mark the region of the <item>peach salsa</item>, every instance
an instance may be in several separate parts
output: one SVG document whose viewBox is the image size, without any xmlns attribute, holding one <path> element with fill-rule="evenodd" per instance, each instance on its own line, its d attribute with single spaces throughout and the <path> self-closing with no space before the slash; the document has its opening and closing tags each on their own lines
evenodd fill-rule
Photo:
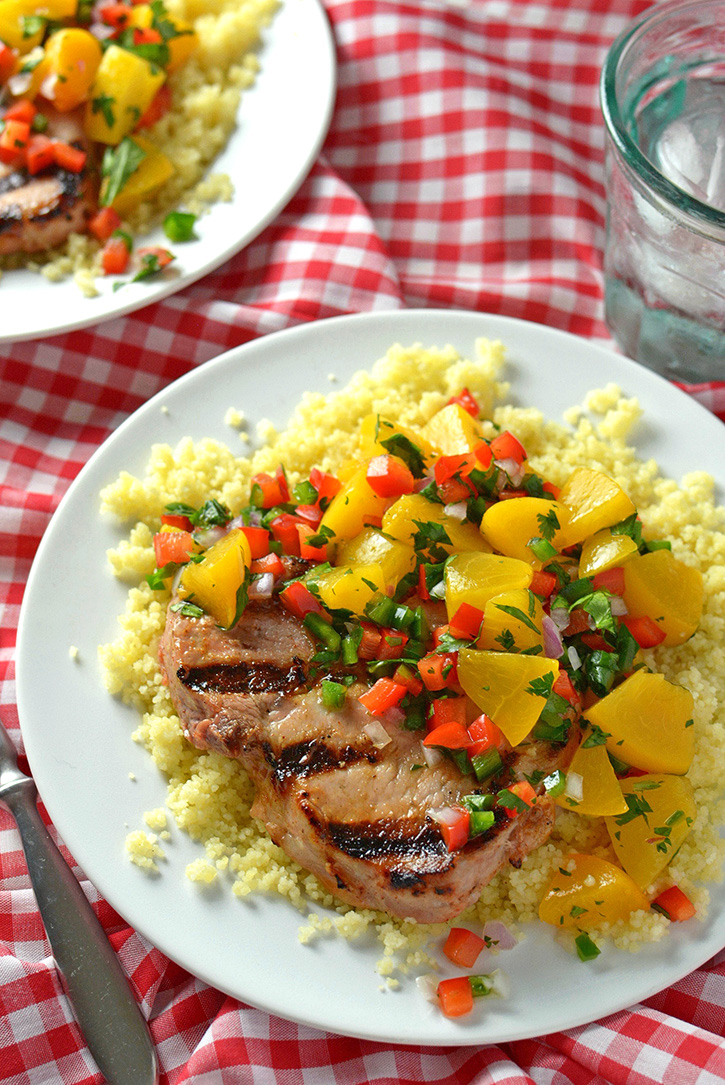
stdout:
<svg viewBox="0 0 725 1085">
<path fill-rule="evenodd" d="M 486 345 L 488 365 L 464 362 L 443 352 L 413 351 L 427 395 L 394 388 L 402 347 L 367 377 L 316 405 L 328 428 L 350 432 L 341 458 L 310 464 L 307 448 L 279 437 L 244 467 L 240 501 L 232 487 L 203 491 L 201 463 L 219 450 L 178 449 L 184 470 L 169 452 L 154 485 L 165 500 L 140 531 L 154 562 L 131 608 L 159 609 L 148 632 L 149 652 L 159 656 L 157 702 L 146 709 L 153 716 L 163 701 L 192 757 L 230 762 L 245 779 L 243 809 L 265 827 L 278 859 L 315 900 L 333 899 L 341 917 L 385 914 L 398 931 L 447 924 L 446 957 L 469 972 L 492 941 L 505 949 L 507 923 L 533 916 L 568 936 L 582 961 L 595 959 L 606 936 L 631 946 L 705 910 L 706 896 L 695 884 L 698 846 L 712 843 L 697 803 L 703 769 L 696 757 L 704 687 L 685 662 L 709 604 L 708 586 L 678 527 L 668 539 L 663 518 L 638 509 L 625 481 L 644 495 L 659 484 L 633 459 L 620 471 L 622 440 L 599 435 L 581 414 L 575 436 L 511 407 L 491 411 L 500 348 Z M 496 975 L 478 972 L 440 980 L 434 990 L 444 1014 L 467 1014 L 476 997 L 501 992 Z M 218 869 L 235 868 L 237 892 L 249 891 L 239 842 L 220 845 L 217 834 L 207 853 Z M 129 693 L 121 645 L 105 650 L 110 689 Z M 613 433 L 616 413 L 636 418 L 636 407 L 611 390 L 598 394 Z M 103 496 L 120 513 L 124 499 L 124 479 Z M 287 434 L 299 434 L 311 408 L 302 406 Z M 175 816 L 180 808 L 178 777 L 168 803 Z M 138 736 L 155 752 L 149 719 Z"/>
</svg>

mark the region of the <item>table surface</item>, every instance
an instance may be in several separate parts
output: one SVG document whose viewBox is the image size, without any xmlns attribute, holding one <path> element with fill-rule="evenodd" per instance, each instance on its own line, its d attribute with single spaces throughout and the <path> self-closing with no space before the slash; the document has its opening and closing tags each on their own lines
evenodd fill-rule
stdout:
<svg viewBox="0 0 725 1085">
<path fill-rule="evenodd" d="M 324 0 L 337 48 L 338 96 L 328 139 L 301 189 L 259 237 L 225 265 L 184 290 L 137 313 L 80 331 L 0 347 L 0 714 L 23 757 L 15 694 L 15 644 L 19 610 L 33 554 L 60 499 L 93 450 L 136 408 L 176 378 L 233 346 L 298 323 L 346 313 L 401 308 L 459 308 L 519 317 L 604 341 L 602 258 L 604 230 L 603 137 L 596 84 L 606 49 L 628 20 L 647 6 L 635 0 Z M 62 848 L 119 956 L 152 1030 L 165 1084 L 247 1082 L 469 1082 L 642 1085 L 652 1082 L 706 1085 L 725 1080 L 725 959 L 716 958 L 665 992 L 600 1022 L 546 1037 L 487 1048 L 399 1048 L 317 1032 L 238 1003 L 183 971 L 126 926 Z M 8 813 L 0 808 L 0 1082 L 15 1085 L 99 1085 L 101 1079 L 62 992 L 30 886 L 17 832 Z M 725 385 L 688 389 L 707 406 L 725 418 Z"/>
</svg>

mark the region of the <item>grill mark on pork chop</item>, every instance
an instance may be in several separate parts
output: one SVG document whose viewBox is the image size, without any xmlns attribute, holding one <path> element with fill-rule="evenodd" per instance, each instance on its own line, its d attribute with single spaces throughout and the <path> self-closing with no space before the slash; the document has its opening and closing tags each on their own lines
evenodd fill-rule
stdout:
<svg viewBox="0 0 725 1085">
<path fill-rule="evenodd" d="M 270 692 L 293 693 L 305 684 L 305 673 L 303 661 L 294 656 L 288 668 L 284 668 L 269 662 L 242 662 L 201 667 L 178 667 L 177 675 L 182 684 L 192 691 L 201 692 L 257 694 Z"/>
<path fill-rule="evenodd" d="M 373 765 L 377 759 L 376 751 L 364 750 L 352 745 L 347 745 L 333 749 L 318 738 L 289 745 L 276 754 L 269 743 L 263 741 L 262 746 L 265 757 L 273 772 L 275 783 L 281 787 L 292 778 L 304 778 L 330 771 L 364 760 Z"/>
</svg>

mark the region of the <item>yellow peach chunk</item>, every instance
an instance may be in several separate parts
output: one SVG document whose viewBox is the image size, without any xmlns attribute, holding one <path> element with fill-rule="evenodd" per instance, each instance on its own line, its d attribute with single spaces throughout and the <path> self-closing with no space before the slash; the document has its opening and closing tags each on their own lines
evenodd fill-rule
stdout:
<svg viewBox="0 0 725 1085">
<path fill-rule="evenodd" d="M 314 583 L 322 603 L 330 609 L 347 609 L 358 615 L 364 615 L 366 604 L 379 594 L 385 594 L 386 586 L 385 576 L 381 564 L 373 563 L 354 568 L 342 566 L 320 571 L 314 569 L 306 576 L 305 581 Z"/>
<path fill-rule="evenodd" d="M 423 436 L 440 454 L 447 455 L 463 454 L 472 451 L 483 439 L 480 424 L 459 404 L 449 404 L 437 412 L 422 429 Z"/>
<path fill-rule="evenodd" d="M 382 568 L 386 586 L 395 588 L 404 577 L 415 569 L 416 561 L 415 553 L 411 546 L 386 537 L 382 532 L 368 527 L 358 535 L 342 544 L 336 556 L 336 564 L 355 567 L 377 563 Z"/>
<path fill-rule="evenodd" d="M 467 602 L 483 611 L 488 600 L 507 591 L 519 589 L 529 589 L 534 571 L 530 565 L 518 559 L 489 553 L 457 553 L 447 562 L 445 570 L 445 595 L 448 618 L 452 617 L 463 602 Z"/>
<path fill-rule="evenodd" d="M 384 533 L 409 546 L 414 545 L 414 537 L 420 529 L 420 524 L 431 523 L 441 525 L 450 541 L 440 543 L 442 549 L 449 553 L 456 551 L 479 551 L 485 553 L 490 552 L 490 546 L 483 538 L 475 525 L 469 522 L 462 522 L 446 514 L 442 505 L 429 501 L 421 493 L 401 496 L 385 513 L 382 520 L 382 529 Z"/>
<path fill-rule="evenodd" d="M 333 532 L 337 540 L 349 539 L 359 534 L 370 521 L 380 520 L 388 500 L 376 494 L 366 480 L 367 466 L 363 465 L 357 468 L 335 496 L 323 516 L 321 526 Z"/>
<path fill-rule="evenodd" d="M 575 853 L 569 856 L 553 876 L 539 907 L 539 916 L 542 921 L 555 927 L 589 930 L 627 918 L 636 911 L 649 909 L 649 903 L 641 890 L 627 874 L 612 863 L 594 856 Z"/>
<path fill-rule="evenodd" d="M 665 633 L 664 645 L 681 644 L 694 634 L 701 620 L 704 592 L 701 572 L 676 559 L 668 549 L 659 549 L 652 552 L 631 557 L 624 565 L 625 581 L 624 599 L 631 617 L 649 616 Z"/>
<path fill-rule="evenodd" d="M 482 518 L 480 529 L 484 537 L 497 552 L 528 562 L 535 568 L 541 568 L 542 563 L 527 544 L 534 538 L 545 539 L 551 543 L 557 551 L 561 549 L 565 537 L 568 514 L 567 508 L 558 502 L 534 497 L 521 497 L 496 502 L 487 509 Z"/>
<path fill-rule="evenodd" d="M 495 651 L 481 651 L 476 649 L 462 648 L 459 653 L 458 668 L 458 680 L 466 693 L 476 705 L 496 723 L 513 747 L 526 737 L 538 719 L 546 702 L 547 694 L 559 673 L 559 662 L 533 656 Z"/>
<path fill-rule="evenodd" d="M 634 504 L 618 484 L 606 475 L 593 469 L 581 467 L 576 469 L 569 477 L 560 491 L 558 499 L 570 512 L 566 528 L 564 545 L 569 546 L 582 541 L 596 532 L 622 521 L 636 511 Z"/>
<path fill-rule="evenodd" d="M 617 758 L 644 771 L 685 774 L 691 764 L 694 752 L 693 701 L 692 694 L 686 688 L 669 683 L 662 674 L 640 669 L 632 674 L 606 696 L 587 709 L 585 714 L 589 722 L 599 727 L 606 737 L 607 748 Z"/>
<path fill-rule="evenodd" d="M 182 572 L 179 588 L 179 595 L 194 602 L 213 617 L 221 627 L 228 628 L 233 625 L 238 611 L 238 593 L 244 582 L 247 569 L 251 561 L 251 553 L 249 543 L 243 530 L 236 528 L 229 531 L 223 538 L 208 549 L 200 562 L 187 564 Z"/>
<path fill-rule="evenodd" d="M 613 769 L 604 744 L 586 746 L 589 736 L 585 736 L 573 757 L 567 773 L 568 777 L 575 775 L 580 777 L 582 798 L 578 800 L 573 798 L 570 793 L 564 793 L 555 800 L 562 807 L 587 816 L 605 816 L 623 813 L 627 808 L 620 784 Z"/>
<path fill-rule="evenodd" d="M 583 541 L 579 565 L 579 578 L 592 577 L 596 574 L 621 565 L 628 558 L 637 552 L 637 544 L 630 536 L 622 534 L 614 534 L 608 529 L 603 529 Z"/>
<path fill-rule="evenodd" d="M 524 589 L 516 589 L 495 596 L 487 601 L 484 608 L 484 620 L 477 644 L 480 649 L 521 651 L 544 645 L 542 632 L 543 610 L 541 603 L 531 591 Z"/>
<path fill-rule="evenodd" d="M 697 813 L 692 786 L 686 777 L 661 774 L 651 774 L 624 780 L 622 784 L 625 800 L 628 806 L 626 813 L 606 819 L 607 828 L 618 859 L 631 878 L 642 888 L 648 888 L 667 866 L 689 833 Z"/>
</svg>

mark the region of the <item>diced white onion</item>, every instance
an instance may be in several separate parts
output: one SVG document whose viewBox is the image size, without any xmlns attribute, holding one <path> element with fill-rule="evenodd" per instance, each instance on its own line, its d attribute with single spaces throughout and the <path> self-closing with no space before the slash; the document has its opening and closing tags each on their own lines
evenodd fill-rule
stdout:
<svg viewBox="0 0 725 1085">
<path fill-rule="evenodd" d="M 563 631 L 568 626 L 570 619 L 569 611 L 567 607 L 558 608 L 551 608 L 550 616 L 559 631 Z"/>
<path fill-rule="evenodd" d="M 574 772 L 567 772 L 565 792 L 566 796 L 577 802 L 581 802 L 583 798 L 583 778 L 581 774 Z"/>
<path fill-rule="evenodd" d="M 564 651 L 564 645 L 558 627 L 552 618 L 544 613 L 542 622 L 544 653 L 547 658 L 554 659 L 559 659 Z"/>
<path fill-rule="evenodd" d="M 113 27 L 102 23 L 94 22 L 89 27 L 90 33 L 99 41 L 104 40 L 112 36 L 116 31 Z"/>
<path fill-rule="evenodd" d="M 182 566 L 176 570 L 172 582 L 172 594 L 175 594 L 178 588 L 180 582 L 184 567 Z"/>
<path fill-rule="evenodd" d="M 385 711 L 383 717 L 386 724 L 396 727 L 402 725 L 406 718 L 404 710 L 397 705 L 394 705 Z"/>
<path fill-rule="evenodd" d="M 250 599 L 267 599 L 271 597 L 273 592 L 275 579 L 272 573 L 267 572 L 262 574 L 255 580 L 250 583 L 248 593 Z"/>
<path fill-rule="evenodd" d="M 378 720 L 373 720 L 363 726 L 363 730 L 370 739 L 374 746 L 379 749 L 389 744 L 392 740 L 385 728 Z"/>
<path fill-rule="evenodd" d="M 29 89 L 32 79 L 32 72 L 21 72 L 12 76 L 8 81 L 8 86 L 13 96 L 21 96 Z"/>
<path fill-rule="evenodd" d="M 515 487 L 519 485 L 525 476 L 526 470 L 523 464 L 519 464 L 513 457 L 500 460 L 494 460 L 495 465 L 499 470 L 504 472 L 511 484 Z"/>
<path fill-rule="evenodd" d="M 461 816 L 460 811 L 448 806 L 444 806 L 433 809 L 429 809 L 427 812 L 430 817 L 439 824 L 453 827 L 459 820 Z"/>
<path fill-rule="evenodd" d="M 223 538 L 226 533 L 226 528 L 220 525 L 215 525 L 195 533 L 194 537 L 196 541 L 203 549 L 207 549 Z"/>
<path fill-rule="evenodd" d="M 444 513 L 448 516 L 459 521 L 463 521 L 467 514 L 467 506 L 466 502 L 458 502 L 454 504 L 449 504 L 444 506 Z"/>
<path fill-rule="evenodd" d="M 610 607 L 612 615 L 617 616 L 622 616 L 628 614 L 628 608 L 623 598 L 613 595 L 610 600 Z"/>
<path fill-rule="evenodd" d="M 58 75 L 56 73 L 52 73 L 43 80 L 40 85 L 39 92 L 40 96 L 50 101 L 55 100 L 55 90 L 58 79 Z"/>
<path fill-rule="evenodd" d="M 440 599 L 445 598 L 445 584 L 443 580 L 429 590 L 429 594 L 431 598 Z"/>
<path fill-rule="evenodd" d="M 570 645 L 567 650 L 568 657 L 572 667 L 575 671 L 581 668 L 581 659 L 577 650 L 573 645 Z"/>
<path fill-rule="evenodd" d="M 434 768 L 443 761 L 443 754 L 438 750 L 432 747 L 428 747 L 421 744 L 422 754 L 429 768 Z"/>
<path fill-rule="evenodd" d="M 496 944 L 490 948 L 498 950 L 508 950 L 514 948 L 517 944 L 517 939 L 503 922 L 498 920 L 488 920 L 483 927 L 483 938 Z"/>
<path fill-rule="evenodd" d="M 434 1003 L 438 1002 L 437 995 L 437 988 L 440 981 L 438 976 L 433 973 L 417 976 L 415 980 L 416 986 L 421 995 L 428 1001 Z"/>
<path fill-rule="evenodd" d="M 492 973 L 488 974 L 488 978 L 491 983 L 491 987 L 490 996 L 506 999 L 510 997 L 511 989 L 510 979 L 507 973 L 499 969 L 495 969 Z"/>
</svg>

